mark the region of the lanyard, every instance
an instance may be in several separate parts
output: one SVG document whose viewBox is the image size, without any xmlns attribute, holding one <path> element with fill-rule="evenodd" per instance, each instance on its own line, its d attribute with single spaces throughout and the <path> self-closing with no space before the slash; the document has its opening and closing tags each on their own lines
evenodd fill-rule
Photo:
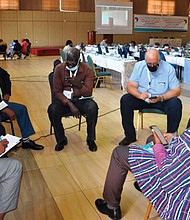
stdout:
<svg viewBox="0 0 190 220">
<path fill-rule="evenodd" d="M 76 77 L 78 69 L 79 68 L 77 68 L 74 73 L 74 75 L 71 70 L 70 72 L 70 77 L 73 78 L 71 77 Z"/>
<path fill-rule="evenodd" d="M 76 77 L 78 69 L 79 68 L 77 68 L 74 73 L 74 75 L 71 70 L 70 72 L 70 77 L 73 78 L 71 77 Z M 73 88 L 71 86 L 71 92 L 73 92 Z"/>
<path fill-rule="evenodd" d="M 151 81 L 150 72 L 147 67 L 147 71 L 148 83 L 148 88 L 146 89 L 150 89 Z"/>
</svg>

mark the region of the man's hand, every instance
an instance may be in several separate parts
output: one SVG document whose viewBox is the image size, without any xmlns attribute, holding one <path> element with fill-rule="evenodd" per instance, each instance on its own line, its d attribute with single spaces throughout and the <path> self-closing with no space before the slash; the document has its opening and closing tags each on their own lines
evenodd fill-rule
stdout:
<svg viewBox="0 0 190 220">
<path fill-rule="evenodd" d="M 150 94 L 146 92 L 143 93 L 142 94 L 141 92 L 140 97 L 137 98 L 144 100 L 149 98 L 150 96 Z"/>
<path fill-rule="evenodd" d="M 80 112 L 76 106 L 71 102 L 69 100 L 68 105 L 70 108 L 71 112 L 72 112 L 74 117 L 79 118 L 80 114 Z"/>
<path fill-rule="evenodd" d="M 15 120 L 16 119 L 16 115 L 14 111 L 8 108 L 4 108 L 1 112 L 6 113 L 4 114 L 8 114 L 7 115 L 11 120 Z"/>
<path fill-rule="evenodd" d="M 10 95 L 8 94 L 6 94 L 3 96 L 3 100 L 8 102 L 9 101 Z"/>
<path fill-rule="evenodd" d="M 169 143 L 171 139 L 171 138 L 176 136 L 175 133 L 166 133 L 165 132 L 164 137 L 167 141 Z"/>
<path fill-rule="evenodd" d="M 7 146 L 9 142 L 8 143 L 7 139 L 4 139 L 0 141 L 0 154 L 2 154 L 5 150 L 5 149 Z"/>
<path fill-rule="evenodd" d="M 162 142 L 160 140 L 154 131 L 152 129 L 153 139 L 154 144 L 158 144 Z M 169 143 L 171 138 L 174 137 L 174 133 L 164 133 L 163 135 L 167 142 Z"/>
<path fill-rule="evenodd" d="M 71 87 L 75 87 L 79 89 L 81 89 L 83 85 L 81 82 L 81 79 L 77 77 L 69 77 L 65 79 L 71 84 Z"/>
<path fill-rule="evenodd" d="M 153 139 L 154 144 L 161 144 L 161 141 L 160 140 L 154 131 L 152 129 Z"/>
<path fill-rule="evenodd" d="M 156 97 L 158 98 L 149 99 L 150 101 L 150 103 L 156 103 L 160 101 L 161 101 L 161 96 Z"/>
</svg>

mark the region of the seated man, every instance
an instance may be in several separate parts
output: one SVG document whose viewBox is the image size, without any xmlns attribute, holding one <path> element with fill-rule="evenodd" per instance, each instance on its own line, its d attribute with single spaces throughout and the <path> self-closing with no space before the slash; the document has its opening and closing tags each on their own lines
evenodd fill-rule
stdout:
<svg viewBox="0 0 190 220">
<path fill-rule="evenodd" d="M 120 145 L 114 149 L 111 158 L 110 165 L 108 170 L 103 193 L 103 199 L 97 199 L 95 203 L 98 210 L 102 213 L 108 215 L 111 219 L 118 220 L 122 217 L 120 206 L 121 195 L 123 187 L 128 171 L 132 171 L 143 193 L 150 201 L 156 209 L 162 219 L 166 220 L 173 219 L 179 220 L 177 219 L 189 220 L 190 218 L 190 162 L 190 127 L 183 134 L 178 137 L 174 137 L 172 133 L 168 133 L 164 135 L 165 138 L 168 142 L 168 150 L 162 145 L 159 139 L 153 131 L 154 141 L 154 145 L 152 146 L 153 152 L 148 151 L 139 146 L 135 145 L 128 147 Z"/>
<path fill-rule="evenodd" d="M 145 60 L 137 62 L 132 73 L 129 81 L 127 85 L 127 90 L 128 94 L 123 95 L 120 101 L 120 108 L 125 137 L 119 144 L 124 145 L 128 145 L 131 143 L 136 141 L 136 133 L 135 128 L 133 123 L 134 117 L 134 110 L 154 108 L 159 109 L 167 113 L 167 133 L 172 133 L 177 132 L 179 124 L 181 119 L 182 113 L 182 105 L 181 100 L 177 97 L 181 94 L 181 89 L 178 80 L 176 76 L 175 69 L 168 63 L 160 59 L 159 51 L 152 49 L 147 51 L 145 56 Z"/>
<path fill-rule="evenodd" d="M 95 101 L 90 98 L 92 94 L 93 89 L 94 75 L 89 65 L 83 62 L 80 62 L 80 51 L 74 47 L 67 55 L 67 61 L 60 64 L 55 68 L 53 84 L 54 84 L 54 89 L 55 101 L 49 106 L 48 111 L 49 118 L 54 129 L 57 145 L 55 146 L 55 150 L 58 151 L 62 150 L 67 143 L 67 138 L 66 138 L 64 129 L 61 121 L 65 114 L 72 113 L 74 117 L 79 118 L 80 114 L 86 114 L 87 130 L 87 143 L 90 151 L 96 151 L 97 147 L 95 141 L 95 129 L 97 121 L 98 113 L 98 107 Z M 85 99 L 81 97 L 90 97 Z"/>
<path fill-rule="evenodd" d="M 44 147 L 35 143 L 35 142 L 29 139 L 29 135 L 30 136 L 36 133 L 35 132 L 31 123 L 26 106 L 17 103 L 9 102 L 9 99 L 11 95 L 11 86 L 10 75 L 5 70 L 0 67 L 0 101 L 4 100 L 8 105 L 9 106 L 0 111 L 0 122 L 3 120 L 10 118 L 12 120 L 18 119 L 17 120 L 22 136 L 22 148 L 27 149 L 29 148 L 35 150 L 42 150 Z"/>
<path fill-rule="evenodd" d="M 20 183 L 22 171 L 22 164 L 17 160 L 10 158 L 0 158 L 0 220 L 3 220 L 6 213 L 16 208 L 17 206 Z M 0 141 L 0 154 L 2 154 L 7 146 L 8 142 L 6 139 L 4 139 Z M 0 123 L 0 135 L 4 134 L 4 129 L 2 125 Z"/>
<path fill-rule="evenodd" d="M 66 55 L 73 47 L 73 42 L 71 40 L 67 40 L 64 48 L 63 47 L 63 51 L 65 52 Z"/>
<path fill-rule="evenodd" d="M 3 54 L 4 60 L 6 60 L 7 55 L 7 51 L 6 53 L 7 49 L 7 43 L 4 42 L 3 39 L 0 39 L 0 54 Z"/>
<path fill-rule="evenodd" d="M 14 52 L 14 55 L 12 56 L 16 55 L 19 57 L 16 59 L 21 59 L 22 53 L 21 51 L 22 47 L 20 43 L 19 44 L 18 40 L 14 40 L 15 44 L 14 45 L 14 50 L 13 48 Z"/>
</svg>

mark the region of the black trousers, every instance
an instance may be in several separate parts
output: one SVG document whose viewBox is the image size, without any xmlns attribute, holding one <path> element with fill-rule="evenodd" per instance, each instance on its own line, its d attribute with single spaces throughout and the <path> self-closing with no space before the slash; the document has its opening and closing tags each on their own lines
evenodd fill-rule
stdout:
<svg viewBox="0 0 190 220">
<path fill-rule="evenodd" d="M 88 99 L 82 100 L 76 99 L 72 101 L 76 107 L 77 107 L 81 114 L 85 114 L 86 115 L 87 129 L 87 139 L 85 140 L 95 140 L 96 138 L 96 134 L 95 130 L 97 122 L 98 114 L 98 107 L 97 103 L 93 100 L 92 99 Z M 55 101 L 55 102 L 51 104 L 48 108 L 48 115 L 54 129 L 55 135 L 55 136 L 57 143 L 60 143 L 64 141 L 66 137 L 65 138 L 65 133 L 64 128 L 62 122 L 62 117 L 63 117 L 69 113 L 71 113 L 71 111 L 69 107 L 58 100 Z"/>
<path fill-rule="evenodd" d="M 124 132 L 125 136 L 132 137 L 136 137 L 136 133 L 134 125 L 134 110 L 138 110 L 144 108 L 154 108 L 162 110 L 166 112 L 167 116 L 167 133 L 173 133 L 177 131 L 181 120 L 182 114 L 182 104 L 180 99 L 178 98 L 172 98 L 168 100 L 162 102 L 158 102 L 154 104 L 147 103 L 143 100 L 135 98 L 135 97 L 130 94 L 127 94 L 123 95 L 120 101 L 120 108 L 122 120 L 122 124 L 124 129 Z"/>
</svg>

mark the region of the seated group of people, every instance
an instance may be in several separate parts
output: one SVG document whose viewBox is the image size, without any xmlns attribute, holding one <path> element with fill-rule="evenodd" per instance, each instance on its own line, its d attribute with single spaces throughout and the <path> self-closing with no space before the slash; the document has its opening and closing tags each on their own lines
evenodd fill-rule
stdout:
<svg viewBox="0 0 190 220">
<path fill-rule="evenodd" d="M 120 108 L 123 128 L 125 137 L 120 141 L 119 146 L 114 149 L 112 156 L 105 183 L 103 195 L 103 199 L 97 199 L 95 203 L 98 210 L 102 213 L 107 215 L 112 219 L 117 220 L 122 218 L 120 206 L 121 195 L 123 187 L 128 171 L 132 171 L 137 181 L 137 185 L 154 206 L 163 219 L 184 219 L 188 220 L 190 217 L 190 177 L 189 173 L 190 157 L 190 127 L 179 137 L 175 136 L 178 130 L 182 115 L 182 102 L 178 97 L 181 93 L 180 85 L 175 73 L 175 69 L 168 63 L 160 58 L 160 53 L 156 49 L 152 49 L 146 52 L 145 60 L 137 62 L 132 73 L 126 89 L 128 93 L 123 95 L 120 101 Z M 54 150 L 63 150 L 68 141 L 65 134 L 61 119 L 66 112 L 72 112 L 74 117 L 78 117 L 80 113 L 85 113 L 87 117 L 87 143 L 91 151 L 96 151 L 97 147 L 94 142 L 95 138 L 95 127 L 97 122 L 98 110 L 97 104 L 91 99 L 79 99 L 84 96 L 91 96 L 93 87 L 93 75 L 87 64 L 80 62 L 80 51 L 73 47 L 68 53 L 66 62 L 56 65 L 54 72 L 54 91 L 57 101 L 51 104 L 48 109 L 49 118 L 54 128 L 57 144 Z M 162 110 L 167 113 L 167 133 L 165 137 L 169 144 L 168 152 L 154 133 L 154 143 L 152 147 L 154 153 L 149 152 L 137 145 L 127 146 L 136 141 L 136 133 L 134 125 L 134 110 L 144 109 L 142 108 L 154 108 Z"/>
<path fill-rule="evenodd" d="M 190 127 L 179 137 L 176 136 L 182 116 L 182 102 L 178 97 L 181 93 L 179 82 L 176 76 L 174 68 L 168 63 L 160 59 L 160 54 L 156 49 L 150 49 L 145 56 L 145 60 L 136 63 L 127 86 L 127 93 L 122 96 L 120 102 L 120 108 L 123 128 L 125 137 L 120 141 L 119 146 L 114 149 L 112 155 L 105 183 L 103 195 L 103 199 L 97 199 L 95 202 L 97 209 L 102 213 L 107 215 L 112 219 L 117 220 L 121 219 L 122 215 L 120 205 L 121 195 L 123 187 L 128 171 L 131 171 L 136 179 L 140 189 L 151 202 L 154 206 L 162 218 L 166 220 L 170 219 L 174 220 L 181 219 L 187 220 L 190 219 L 190 177 L 189 173 L 190 159 Z M 92 98 L 94 76 L 90 67 L 85 63 L 80 61 L 80 50 L 73 47 L 67 54 L 67 61 L 62 63 L 55 61 L 54 66 L 53 93 L 55 99 L 48 108 L 48 115 L 55 132 L 56 143 L 55 150 L 60 151 L 64 149 L 68 142 L 61 119 L 65 114 L 70 113 L 77 118 L 82 114 L 85 114 L 87 125 L 87 136 L 86 141 L 90 151 L 94 152 L 98 150 L 95 142 L 96 136 L 96 127 L 98 116 L 98 105 Z M 134 144 L 130 147 L 127 146 L 136 141 L 136 133 L 134 125 L 134 111 L 144 108 L 155 108 L 165 111 L 167 115 L 167 134 L 164 135 L 168 143 L 168 147 L 167 151 L 153 131 L 154 143 L 152 147 L 154 153 L 151 153 L 141 147 Z M 33 129 L 26 133 L 25 138 L 34 133 Z M 5 114 L 11 115 L 8 110 Z M 34 143 L 35 148 L 40 146 Z M 29 143 L 28 147 L 33 149 Z M 30 138 L 26 139 L 31 143 Z M 19 123 L 18 115 L 17 119 Z"/>
<path fill-rule="evenodd" d="M 10 101 L 11 91 L 11 85 L 10 76 L 7 71 L 0 67 L 0 89 L 1 93 L 0 98 L 0 102 L 5 102 L 8 106 L 0 110 L 0 136 L 6 133 L 4 128 L 1 122 L 5 121 L 6 119 L 17 120 L 18 125 L 22 136 L 22 148 L 25 149 L 39 150 L 43 150 L 44 148 L 43 146 L 36 143 L 30 139 L 31 135 L 35 134 L 35 132 L 30 119 L 27 109 L 25 105 L 13 102 Z M 18 194 L 20 186 L 20 182 L 22 171 L 22 164 L 18 161 L 12 158 L 3 157 L 0 158 L 0 216 L 0 220 L 3 220 L 6 213 L 16 208 L 18 200 Z M 0 140 L 0 154 L 2 154 L 7 146 L 8 142 L 5 138 L 4 140 Z"/>
<path fill-rule="evenodd" d="M 20 44 L 18 40 L 13 40 L 10 44 L 8 51 L 7 50 L 7 43 L 5 43 L 1 38 L 0 41 L 0 54 L 3 54 L 4 60 L 6 60 L 6 58 L 10 58 L 13 59 L 16 54 L 17 58 L 17 59 L 21 59 L 22 55 L 24 56 L 24 59 L 28 56 L 30 55 L 31 45 L 31 41 L 30 43 L 29 39 L 22 39 L 21 43 Z"/>
</svg>

